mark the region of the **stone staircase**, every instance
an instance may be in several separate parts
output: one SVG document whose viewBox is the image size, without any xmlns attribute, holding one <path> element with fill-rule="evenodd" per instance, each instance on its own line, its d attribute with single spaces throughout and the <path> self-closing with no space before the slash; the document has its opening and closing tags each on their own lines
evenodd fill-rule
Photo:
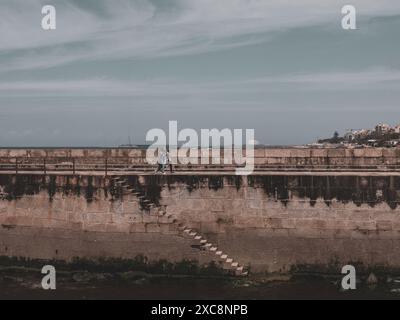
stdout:
<svg viewBox="0 0 400 320">
<path fill-rule="evenodd" d="M 133 194 L 138 198 L 142 209 L 146 211 L 150 211 L 153 208 L 157 207 L 157 205 L 151 201 L 146 197 L 146 192 L 141 190 L 138 190 L 131 186 L 128 181 L 124 178 L 112 178 L 114 179 L 114 183 L 122 188 L 124 192 Z"/>
<path fill-rule="evenodd" d="M 126 178 L 122 177 L 113 178 L 115 184 L 120 186 L 125 192 L 133 194 L 139 199 L 142 209 L 148 211 L 155 209 L 157 210 L 159 216 L 164 216 L 173 224 L 177 225 L 179 232 L 183 235 L 191 238 L 199 243 L 202 250 L 205 250 L 216 256 L 218 260 L 223 262 L 223 268 L 230 271 L 237 276 L 247 276 L 249 273 L 246 268 L 223 251 L 216 245 L 211 242 L 198 232 L 191 228 L 181 221 L 171 213 L 167 213 L 164 207 L 156 204 L 148 199 L 145 192 L 138 190 L 131 186 Z"/>
</svg>

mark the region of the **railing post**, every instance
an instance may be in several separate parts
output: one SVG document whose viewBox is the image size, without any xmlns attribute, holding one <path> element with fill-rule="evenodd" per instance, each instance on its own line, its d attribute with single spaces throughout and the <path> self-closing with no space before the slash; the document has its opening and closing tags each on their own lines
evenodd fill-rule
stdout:
<svg viewBox="0 0 400 320">
<path fill-rule="evenodd" d="M 75 158 L 73 158 L 73 175 L 75 175 L 75 171 L 76 173 L 75 169 L 76 171 L 75 167 L 76 169 L 75 164 Z"/>
<path fill-rule="evenodd" d="M 17 176 L 18 173 L 18 157 L 16 157 L 15 160 L 15 170 Z"/>
<path fill-rule="evenodd" d="M 46 158 L 44 158 L 43 161 L 43 165 L 44 175 L 48 174 L 47 173 L 46 166 Z"/>
<path fill-rule="evenodd" d="M 108 158 L 105 158 L 105 176 L 109 175 L 108 174 Z"/>
</svg>

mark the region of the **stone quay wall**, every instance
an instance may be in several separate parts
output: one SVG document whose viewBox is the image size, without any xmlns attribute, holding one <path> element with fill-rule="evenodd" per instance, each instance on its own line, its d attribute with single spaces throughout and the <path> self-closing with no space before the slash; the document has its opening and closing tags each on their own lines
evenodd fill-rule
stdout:
<svg viewBox="0 0 400 320">
<path fill-rule="evenodd" d="M 359 149 L 337 148 L 336 149 L 330 148 L 321 149 L 317 148 L 256 148 L 254 155 L 254 164 L 257 166 L 276 166 L 282 168 L 295 166 L 306 167 L 310 169 L 324 167 L 328 166 L 332 168 L 358 168 L 371 167 L 379 169 L 392 168 L 400 165 L 400 148 L 363 148 Z M 0 165 L 3 165 L 17 162 L 26 163 L 36 163 L 42 166 L 44 159 L 49 163 L 58 159 L 61 162 L 74 160 L 77 164 L 98 165 L 121 163 L 135 165 L 146 165 L 146 149 L 142 148 L 61 148 L 39 149 L 35 148 L 31 149 L 6 149 L 0 149 Z M 203 149 L 199 151 L 199 156 L 210 150 Z M 224 158 L 224 152 L 221 150 L 221 162 Z M 232 150 L 227 150 L 228 154 L 232 154 Z"/>
<path fill-rule="evenodd" d="M 76 257 L 89 259 L 110 258 L 132 259 L 140 254 L 154 261 L 164 259 L 170 262 L 178 262 L 182 260 L 197 260 L 201 265 L 213 261 L 219 263 L 216 255 L 202 249 L 194 239 L 185 236 L 174 221 L 168 218 L 169 214 L 214 243 L 236 261 L 250 268 L 251 273 L 274 272 L 286 272 L 300 267 L 312 271 L 327 270 L 333 266 L 356 263 L 367 268 L 380 267 L 398 269 L 400 265 L 400 177 L 390 174 L 379 176 L 366 175 L 350 176 L 327 173 L 323 175 L 253 175 L 245 177 L 230 175 L 133 175 L 127 176 L 128 185 L 144 194 L 144 199 L 125 192 L 112 177 L 85 175 L 0 174 L 0 256 L 64 260 L 69 261 Z M 153 203 L 154 207 L 146 210 L 145 201 Z"/>
</svg>

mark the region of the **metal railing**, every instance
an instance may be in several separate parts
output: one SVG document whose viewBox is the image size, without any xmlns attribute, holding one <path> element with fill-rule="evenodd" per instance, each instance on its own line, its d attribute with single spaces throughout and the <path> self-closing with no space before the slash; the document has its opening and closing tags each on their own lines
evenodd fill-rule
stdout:
<svg viewBox="0 0 400 320">
<path fill-rule="evenodd" d="M 67 172 L 74 175 L 79 173 L 88 172 L 97 172 L 107 175 L 111 172 L 141 172 L 145 173 L 154 171 L 155 166 L 146 163 L 144 158 L 122 158 L 117 157 L 107 158 L 81 158 L 43 157 L 39 158 L 35 157 L 0 157 L 0 172 L 11 172 L 16 174 L 30 172 L 45 174 L 52 172 Z M 364 164 L 357 165 L 351 164 L 290 164 L 292 163 L 284 164 L 279 163 L 275 164 L 254 164 L 254 172 L 279 171 L 311 171 L 316 172 L 320 171 L 329 172 L 329 171 L 340 172 L 352 171 L 357 172 L 393 172 L 400 171 L 400 159 L 398 164 L 393 164 L 393 160 L 388 163 Z M 230 172 L 242 166 L 218 164 L 202 165 L 204 164 L 193 164 L 185 165 L 179 164 L 173 166 L 175 172 L 186 172 L 191 171 L 196 172 L 200 172 L 204 171 L 209 172 Z"/>
</svg>

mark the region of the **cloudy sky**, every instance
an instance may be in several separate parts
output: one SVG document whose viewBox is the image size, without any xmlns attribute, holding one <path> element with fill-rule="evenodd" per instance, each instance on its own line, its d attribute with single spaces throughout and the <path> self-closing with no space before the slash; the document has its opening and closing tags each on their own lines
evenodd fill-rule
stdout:
<svg viewBox="0 0 400 320">
<path fill-rule="evenodd" d="M 0 0 L 0 146 L 113 146 L 128 142 L 128 135 L 134 143 L 144 143 L 146 132 L 152 128 L 166 128 L 169 120 L 177 120 L 180 128 L 254 128 L 257 140 L 265 144 L 295 144 L 312 142 L 319 137 L 329 136 L 336 130 L 343 132 L 348 128 L 372 127 L 377 122 L 400 123 L 400 0 L 297 0 L 44 0 Z M 41 7 L 48 4 L 55 5 L 57 12 L 57 31 L 44 31 L 41 27 Z M 341 7 L 350 3 L 357 8 L 357 30 L 348 31 L 341 28 Z"/>
</svg>

